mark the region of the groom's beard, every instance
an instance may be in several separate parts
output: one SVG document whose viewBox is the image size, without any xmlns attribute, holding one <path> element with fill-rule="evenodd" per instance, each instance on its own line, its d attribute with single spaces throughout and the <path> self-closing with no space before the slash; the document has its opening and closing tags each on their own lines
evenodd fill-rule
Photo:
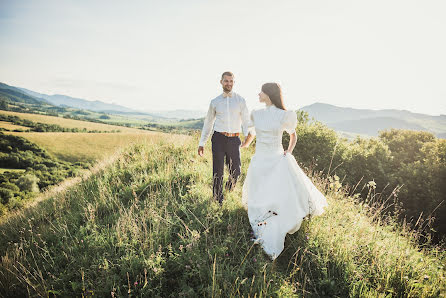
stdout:
<svg viewBox="0 0 446 298">
<path fill-rule="evenodd" d="M 226 87 L 223 88 L 224 92 L 228 93 L 226 92 L 231 92 L 232 88 L 233 87 L 228 88 Z"/>
</svg>

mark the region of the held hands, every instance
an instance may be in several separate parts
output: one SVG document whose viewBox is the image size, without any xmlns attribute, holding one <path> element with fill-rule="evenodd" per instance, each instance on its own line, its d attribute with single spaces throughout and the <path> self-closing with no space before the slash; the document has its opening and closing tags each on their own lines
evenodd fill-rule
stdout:
<svg viewBox="0 0 446 298">
<path fill-rule="evenodd" d="M 198 149 L 198 155 L 202 157 L 204 153 L 204 147 L 203 146 L 199 146 Z"/>
<path fill-rule="evenodd" d="M 251 142 L 247 142 L 247 139 L 245 139 L 245 140 L 241 146 L 239 147 L 242 148 L 248 148 L 249 147 L 249 143 Z"/>
<path fill-rule="evenodd" d="M 243 144 L 239 147 L 242 148 L 248 148 L 250 144 L 254 138 L 254 136 L 250 133 L 248 133 L 248 135 L 244 140 Z"/>
<path fill-rule="evenodd" d="M 292 152 L 290 150 L 286 150 L 284 151 L 284 155 L 285 157 L 287 153 L 291 154 Z"/>
</svg>

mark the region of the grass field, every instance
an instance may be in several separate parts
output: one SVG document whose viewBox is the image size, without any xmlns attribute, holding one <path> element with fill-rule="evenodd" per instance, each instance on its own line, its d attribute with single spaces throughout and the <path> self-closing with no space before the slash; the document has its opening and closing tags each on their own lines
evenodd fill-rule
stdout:
<svg viewBox="0 0 446 298">
<path fill-rule="evenodd" d="M 59 132 L 51 133 L 39 133 L 35 132 L 19 133 L 9 133 L 11 134 L 23 137 L 47 150 L 51 154 L 59 159 L 72 162 L 83 161 L 93 162 L 104 158 L 113 153 L 121 147 L 134 143 L 143 141 L 151 143 L 159 141 L 166 138 L 169 139 L 173 136 L 167 134 L 154 132 L 135 130 L 137 129 L 123 133 L 63 133 Z M 173 137 L 179 141 L 185 140 L 188 136 L 180 135 Z"/>
<path fill-rule="evenodd" d="M 27 170 L 23 169 L 12 169 L 4 168 L 0 168 L 0 174 L 6 172 L 24 172 Z"/>
<path fill-rule="evenodd" d="M 135 133 L 141 131 L 137 129 L 125 127 L 99 123 L 78 120 L 68 119 L 60 117 L 51 116 L 35 114 L 20 113 L 16 112 L 0 110 L 0 114 L 11 115 L 16 116 L 20 118 L 25 119 L 36 122 L 44 123 L 49 124 L 56 124 L 62 127 L 67 128 L 75 128 L 91 130 L 106 131 L 119 130 L 122 132 L 130 132 Z"/>
<path fill-rule="evenodd" d="M 0 121 L 0 128 L 4 128 L 13 131 L 11 130 L 19 129 L 23 130 L 27 130 L 30 128 L 28 127 L 22 126 L 13 124 L 9 122 L 4 121 Z"/>
<path fill-rule="evenodd" d="M 446 253 L 435 247 L 416 245 L 417 233 L 397 225 L 391 218 L 382 219 L 377 209 L 358 203 L 335 185 L 322 177 L 312 177 L 317 186 L 326 193 L 329 205 L 325 214 L 305 221 L 297 233 L 287 236 L 284 251 L 274 262 L 270 261 L 259 246 L 252 244 L 248 217 L 240 202 L 242 186 L 249 160 L 253 152 L 252 148 L 242 151 L 242 176 L 234 191 L 227 194 L 222 208 L 211 199 L 212 185 L 212 160 L 209 145 L 203 159 L 196 156 L 196 139 L 162 135 L 158 139 L 135 145 L 122 151 L 114 160 L 95 173 L 60 191 L 52 194 L 31 208 L 26 209 L 0 224 L 0 296 L 31 296 L 168 297 L 427 297 L 441 297 L 446 291 L 445 268 Z"/>
</svg>

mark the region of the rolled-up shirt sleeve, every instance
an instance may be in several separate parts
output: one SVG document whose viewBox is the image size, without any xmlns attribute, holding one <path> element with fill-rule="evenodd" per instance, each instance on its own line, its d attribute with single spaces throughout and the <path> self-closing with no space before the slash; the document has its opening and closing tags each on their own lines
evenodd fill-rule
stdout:
<svg viewBox="0 0 446 298">
<path fill-rule="evenodd" d="M 256 134 L 254 122 L 254 111 L 251 111 L 250 116 L 249 133 L 253 136 L 257 135 Z"/>
<path fill-rule="evenodd" d="M 246 136 L 250 133 L 253 135 L 255 135 L 254 126 L 253 122 L 247 107 L 246 103 L 244 99 L 242 99 L 241 104 L 240 110 L 241 112 L 242 127 L 242 131 L 245 136 Z"/>
<path fill-rule="evenodd" d="M 216 117 L 216 111 L 212 101 L 211 102 L 209 106 L 208 112 L 204 121 L 203 127 L 200 140 L 199 142 L 199 146 L 204 146 L 212 131 Z"/>
</svg>

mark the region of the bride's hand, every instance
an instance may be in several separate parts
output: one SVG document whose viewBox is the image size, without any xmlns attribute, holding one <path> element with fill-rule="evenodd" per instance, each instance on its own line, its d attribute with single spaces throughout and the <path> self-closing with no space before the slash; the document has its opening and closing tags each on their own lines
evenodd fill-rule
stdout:
<svg viewBox="0 0 446 298">
<path fill-rule="evenodd" d="M 292 153 L 288 150 L 286 150 L 284 151 L 284 155 L 285 157 L 287 153 Z"/>
<path fill-rule="evenodd" d="M 248 148 L 249 146 L 250 145 L 246 143 L 248 142 L 243 142 L 243 144 L 239 147 L 242 148 Z"/>
</svg>

